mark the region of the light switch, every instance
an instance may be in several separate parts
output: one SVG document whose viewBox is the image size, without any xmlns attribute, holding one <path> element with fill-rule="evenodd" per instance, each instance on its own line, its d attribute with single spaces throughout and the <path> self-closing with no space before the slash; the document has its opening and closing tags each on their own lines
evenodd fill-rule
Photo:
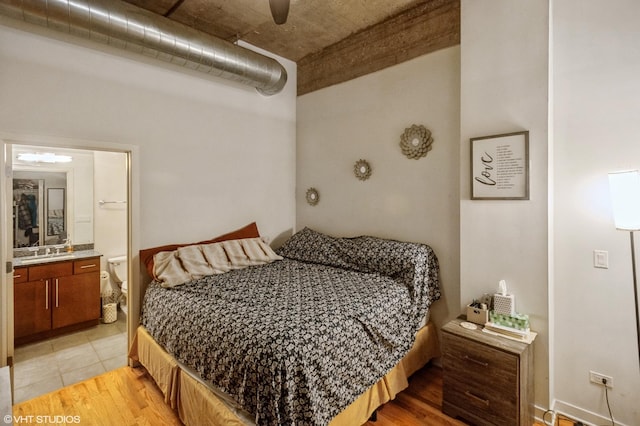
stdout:
<svg viewBox="0 0 640 426">
<path fill-rule="evenodd" d="M 594 267 L 608 269 L 608 251 L 600 250 L 594 250 Z"/>
</svg>

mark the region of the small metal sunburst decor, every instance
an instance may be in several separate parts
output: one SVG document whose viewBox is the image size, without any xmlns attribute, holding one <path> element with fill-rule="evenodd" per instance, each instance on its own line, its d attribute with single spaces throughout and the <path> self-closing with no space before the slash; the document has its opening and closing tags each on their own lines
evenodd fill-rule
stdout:
<svg viewBox="0 0 640 426">
<path fill-rule="evenodd" d="M 432 149 L 433 138 L 431 135 L 431 131 L 422 125 L 412 125 L 411 127 L 405 128 L 404 132 L 401 136 L 400 144 L 402 152 L 404 155 L 411 159 L 418 159 L 427 155 L 428 151 Z"/>
<path fill-rule="evenodd" d="M 372 170 L 370 165 L 365 159 L 359 159 L 354 165 L 354 173 L 357 178 L 362 181 L 367 180 L 371 176 Z"/>
<path fill-rule="evenodd" d="M 309 205 L 314 206 L 318 204 L 319 200 L 319 194 L 318 192 L 315 188 L 311 187 L 306 191 L 306 200 Z"/>
</svg>

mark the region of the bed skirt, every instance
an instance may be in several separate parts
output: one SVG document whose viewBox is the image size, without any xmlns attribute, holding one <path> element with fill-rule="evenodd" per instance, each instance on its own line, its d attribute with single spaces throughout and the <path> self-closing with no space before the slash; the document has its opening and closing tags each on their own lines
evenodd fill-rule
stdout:
<svg viewBox="0 0 640 426">
<path fill-rule="evenodd" d="M 143 365 L 157 384 L 164 396 L 165 402 L 178 412 L 179 417 L 185 425 L 242 426 L 254 424 L 247 413 L 234 407 L 233 402 L 214 390 L 187 368 L 180 364 L 159 345 L 143 327 L 139 325 L 128 356 Z M 330 422 L 329 426 L 348 426 L 364 424 L 378 407 L 394 398 L 400 392 L 408 387 L 408 378 L 433 358 L 440 356 L 436 327 L 430 321 L 417 332 L 414 345 L 404 358 L 378 382 L 340 413 Z"/>
</svg>

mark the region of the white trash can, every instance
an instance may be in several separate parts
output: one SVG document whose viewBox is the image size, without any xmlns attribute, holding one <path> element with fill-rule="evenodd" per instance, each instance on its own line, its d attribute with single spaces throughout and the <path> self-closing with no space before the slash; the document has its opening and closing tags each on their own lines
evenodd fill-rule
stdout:
<svg viewBox="0 0 640 426">
<path fill-rule="evenodd" d="M 103 317 L 102 319 L 103 323 L 112 323 L 116 321 L 117 319 L 117 303 L 107 303 L 102 306 L 103 313 Z"/>
<path fill-rule="evenodd" d="M 101 271 L 100 276 L 100 293 L 102 301 L 103 306 L 109 303 L 116 302 L 113 299 L 113 292 L 112 287 L 110 281 L 110 274 L 106 271 Z"/>
</svg>

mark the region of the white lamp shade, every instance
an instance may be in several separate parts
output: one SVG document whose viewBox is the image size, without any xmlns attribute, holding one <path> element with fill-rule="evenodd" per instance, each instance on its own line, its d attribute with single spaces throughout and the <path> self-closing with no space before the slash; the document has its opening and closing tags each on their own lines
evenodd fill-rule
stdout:
<svg viewBox="0 0 640 426">
<path fill-rule="evenodd" d="M 617 229 L 633 231 L 640 230 L 640 173 L 637 169 L 631 171 L 617 172 L 609 173 L 609 182 L 615 225 Z"/>
</svg>

